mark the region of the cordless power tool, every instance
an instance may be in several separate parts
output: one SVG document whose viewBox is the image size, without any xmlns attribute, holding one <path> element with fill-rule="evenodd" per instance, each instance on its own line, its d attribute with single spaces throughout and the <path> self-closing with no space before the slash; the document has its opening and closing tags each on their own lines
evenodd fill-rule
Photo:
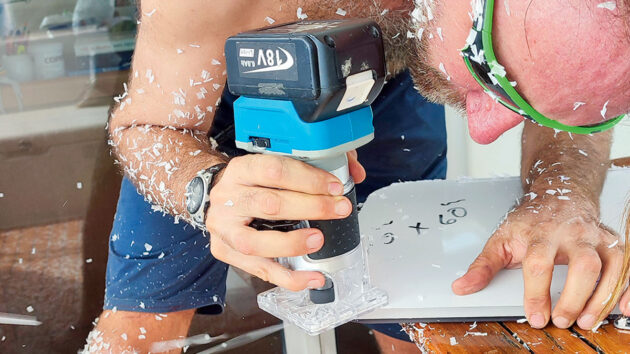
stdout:
<svg viewBox="0 0 630 354">
<path fill-rule="evenodd" d="M 229 91 L 239 97 L 234 104 L 236 146 L 250 152 L 288 156 L 330 172 L 344 182 L 344 194 L 354 205 L 350 216 L 341 220 L 311 220 L 276 222 L 257 220 L 252 224 L 259 229 L 287 230 L 308 227 L 321 229 L 324 236 L 324 246 L 318 251 L 304 256 L 278 259 L 280 263 L 294 270 L 320 271 L 327 280 L 322 288 L 294 292 L 280 288 L 275 288 L 258 295 L 258 304 L 262 309 L 315 335 L 334 328 L 387 303 L 387 293 L 370 285 L 365 244 L 359 230 L 354 181 L 350 175 L 346 153 L 367 143 L 373 139 L 372 111 L 370 106 L 382 89 L 385 82 L 386 70 L 381 28 L 374 21 L 357 19 L 353 20 L 303 21 L 239 34 L 228 39 L 225 46 Z"/>
</svg>

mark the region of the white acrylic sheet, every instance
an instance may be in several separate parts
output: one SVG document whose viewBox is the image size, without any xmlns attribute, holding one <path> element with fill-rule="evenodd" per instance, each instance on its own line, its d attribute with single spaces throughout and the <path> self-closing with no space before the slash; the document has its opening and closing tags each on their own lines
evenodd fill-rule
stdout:
<svg viewBox="0 0 630 354">
<path fill-rule="evenodd" d="M 359 216 L 361 231 L 368 246 L 370 277 L 374 285 L 386 291 L 389 296 L 389 304 L 363 316 L 358 320 L 370 322 L 398 322 L 406 320 L 429 321 L 489 320 L 523 318 L 523 279 L 521 269 L 502 270 L 485 289 L 477 293 L 465 296 L 457 296 L 451 292 L 451 283 L 465 272 L 470 264 L 480 252 L 493 231 L 522 195 L 520 179 L 515 177 L 494 179 L 461 179 L 457 181 L 426 181 L 398 183 L 372 193 L 362 208 Z M 601 198 L 602 222 L 620 233 L 625 204 L 630 194 L 630 169 L 616 169 L 609 171 Z M 550 294 L 554 304 L 560 297 L 568 267 L 560 265 L 555 267 Z"/>
</svg>

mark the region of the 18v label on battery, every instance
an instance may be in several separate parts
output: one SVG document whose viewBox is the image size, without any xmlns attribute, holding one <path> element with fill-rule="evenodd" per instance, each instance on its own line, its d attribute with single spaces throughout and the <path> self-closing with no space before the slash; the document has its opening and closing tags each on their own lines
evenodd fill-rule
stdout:
<svg viewBox="0 0 630 354">
<path fill-rule="evenodd" d="M 239 74 L 243 78 L 270 79 L 278 80 L 297 81 L 298 77 L 296 54 L 296 49 L 294 43 L 283 43 L 279 44 L 273 43 L 264 43 L 240 42 L 237 45 Z"/>
</svg>

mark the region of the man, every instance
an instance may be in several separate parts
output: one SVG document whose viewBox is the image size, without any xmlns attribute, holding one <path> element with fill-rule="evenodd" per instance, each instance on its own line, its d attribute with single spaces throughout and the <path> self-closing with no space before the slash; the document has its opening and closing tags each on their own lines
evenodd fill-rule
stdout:
<svg viewBox="0 0 630 354">
<path fill-rule="evenodd" d="M 279 23 L 295 20 L 295 14 L 312 18 L 332 18 L 338 7 L 347 11 L 349 16 L 378 18 L 385 31 L 389 69 L 394 75 L 408 66 L 421 93 L 435 101 L 466 108 L 471 136 L 480 143 L 489 143 L 524 119 L 520 115 L 503 107 L 483 90 L 468 71 L 459 51 L 466 44 L 473 18 L 468 0 L 454 3 L 420 2 L 413 16 L 414 28 L 408 26 L 414 5 L 408 1 L 394 0 L 376 4 L 350 1 L 199 1 L 176 2 L 144 0 L 131 81 L 128 92 L 112 115 L 110 130 L 116 153 L 126 173 L 150 203 L 178 218 L 189 219 L 184 204 L 186 185 L 198 172 L 228 160 L 210 148 L 205 139 L 224 80 L 223 43 L 228 36 L 275 21 Z M 255 231 L 247 226 L 253 218 L 278 219 L 329 219 L 346 217 L 351 209 L 335 176 L 286 158 L 250 155 L 234 158 L 216 175 L 210 194 L 211 205 L 205 223 L 211 235 L 210 252 L 203 264 L 168 241 L 182 235 L 158 234 L 138 236 L 152 241 L 134 245 L 133 227 L 127 235 L 112 234 L 108 277 L 117 278 L 117 284 L 109 283 L 105 309 L 96 332 L 110 348 L 148 350 L 151 342 L 185 335 L 195 308 L 215 303 L 206 288 L 194 289 L 195 283 L 171 281 L 160 284 L 175 293 L 189 293 L 189 308 L 169 298 L 160 298 L 161 305 L 172 311 L 148 309 L 142 298 L 158 299 L 160 294 L 135 294 L 129 290 L 140 274 L 151 281 L 159 279 L 161 270 L 142 267 L 150 259 L 179 255 L 178 270 L 183 280 L 201 276 L 198 267 L 203 267 L 203 276 L 224 279 L 225 267 L 216 258 L 292 291 L 324 285 L 321 273 L 286 271 L 270 258 L 306 254 L 320 248 L 324 239 L 317 229 L 296 230 L 288 233 Z M 483 289 L 500 268 L 523 266 L 525 282 L 525 310 L 530 324 L 538 329 L 551 320 L 564 329 L 576 321 L 582 328 L 590 328 L 612 289 L 620 270 L 621 252 L 619 247 L 607 248 L 616 238 L 598 225 L 598 197 L 605 173 L 610 143 L 609 131 L 591 136 L 560 133 L 527 122 L 524 129 L 522 178 L 527 196 L 498 229 L 467 273 L 453 284 L 454 292 L 463 295 Z M 515 0 L 495 3 L 494 41 L 497 57 L 523 97 L 541 113 L 567 125 L 595 125 L 630 111 L 630 43 L 627 36 L 627 0 L 611 10 L 586 1 L 538 2 Z M 569 276 L 562 295 L 552 314 L 549 287 L 553 263 L 569 263 Z M 365 175 L 354 154 L 350 154 L 352 176 L 361 181 Z M 557 188 L 570 189 L 570 200 L 562 200 L 545 192 Z M 378 336 L 380 343 L 395 343 L 397 352 L 410 348 L 399 341 Z M 624 313 L 630 312 L 630 293 L 626 293 L 619 304 Z M 118 252 L 123 235 L 130 246 L 123 248 L 128 254 Z M 170 312 L 157 323 L 155 312 Z M 147 332 L 136 339 L 139 326 Z M 114 296 L 110 284 L 123 296 Z"/>
</svg>

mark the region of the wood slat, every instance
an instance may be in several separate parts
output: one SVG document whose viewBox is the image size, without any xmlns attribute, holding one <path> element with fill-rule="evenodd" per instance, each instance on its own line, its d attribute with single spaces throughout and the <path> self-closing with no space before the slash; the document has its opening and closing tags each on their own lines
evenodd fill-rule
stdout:
<svg viewBox="0 0 630 354">
<path fill-rule="evenodd" d="M 541 330 L 532 328 L 527 323 L 503 322 L 503 325 L 508 328 L 511 332 L 515 334 L 535 353 L 596 353 L 596 351 L 570 331 L 565 329 L 560 329 L 550 324 L 545 328 Z"/>
<path fill-rule="evenodd" d="M 630 353 L 630 331 L 616 329 L 612 323 L 603 325 L 595 332 L 587 330 L 583 330 L 576 326 L 572 328 L 581 335 L 588 341 L 596 346 L 606 353 Z"/>
<path fill-rule="evenodd" d="M 430 352 L 441 353 L 528 353 L 528 351 L 504 328 L 498 323 L 492 321 L 487 323 L 479 323 L 473 328 L 471 323 L 435 323 L 423 325 L 415 323 L 413 333 L 416 338 L 416 342 L 426 350 Z M 451 338 L 455 339 L 456 343 L 451 344 Z"/>
</svg>

